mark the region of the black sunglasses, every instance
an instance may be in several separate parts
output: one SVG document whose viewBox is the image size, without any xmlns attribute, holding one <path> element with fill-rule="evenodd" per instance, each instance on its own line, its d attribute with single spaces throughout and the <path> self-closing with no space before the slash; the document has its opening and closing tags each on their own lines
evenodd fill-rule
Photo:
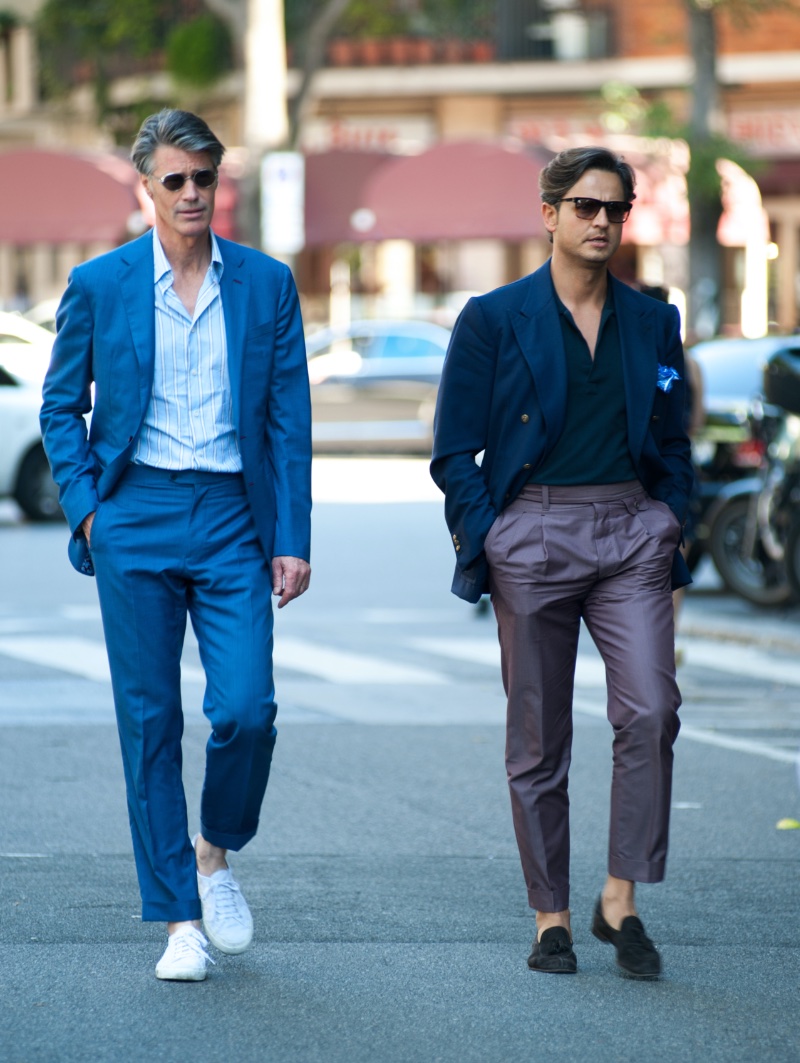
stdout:
<svg viewBox="0 0 800 1063">
<path fill-rule="evenodd" d="M 176 192 L 180 190 L 187 180 L 191 180 L 197 188 L 210 188 L 216 183 L 218 175 L 214 169 L 199 169 L 188 175 L 184 175 L 180 173 L 170 173 L 162 177 L 155 177 L 169 192 Z"/>
<path fill-rule="evenodd" d="M 576 216 L 583 220 L 593 220 L 603 207 L 605 209 L 608 222 L 614 224 L 624 223 L 628 218 L 632 207 L 632 203 L 621 201 L 604 201 L 587 197 L 565 197 L 557 202 L 573 202 Z"/>
</svg>

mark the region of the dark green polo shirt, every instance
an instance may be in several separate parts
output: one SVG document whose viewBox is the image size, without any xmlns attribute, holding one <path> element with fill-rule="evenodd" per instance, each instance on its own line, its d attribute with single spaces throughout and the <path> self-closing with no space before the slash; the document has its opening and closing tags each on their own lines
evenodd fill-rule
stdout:
<svg viewBox="0 0 800 1063">
<path fill-rule="evenodd" d="M 594 359 L 570 312 L 553 290 L 558 309 L 567 363 L 568 393 L 564 428 L 554 448 L 532 473 L 531 482 L 553 486 L 616 483 L 638 478 L 628 448 L 626 407 L 621 348 L 612 292 L 610 284 L 602 313 Z"/>
</svg>

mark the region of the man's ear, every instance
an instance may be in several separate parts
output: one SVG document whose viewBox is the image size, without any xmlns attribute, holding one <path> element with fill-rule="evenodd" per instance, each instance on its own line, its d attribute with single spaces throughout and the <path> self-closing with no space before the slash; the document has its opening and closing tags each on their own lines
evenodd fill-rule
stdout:
<svg viewBox="0 0 800 1063">
<path fill-rule="evenodd" d="M 547 231 L 552 234 L 557 227 L 558 219 L 558 207 L 551 204 L 543 202 L 541 205 L 542 218 Z"/>
<path fill-rule="evenodd" d="M 152 192 L 150 187 L 148 175 L 140 174 L 140 179 L 146 193 L 152 200 L 153 197 Z"/>
</svg>

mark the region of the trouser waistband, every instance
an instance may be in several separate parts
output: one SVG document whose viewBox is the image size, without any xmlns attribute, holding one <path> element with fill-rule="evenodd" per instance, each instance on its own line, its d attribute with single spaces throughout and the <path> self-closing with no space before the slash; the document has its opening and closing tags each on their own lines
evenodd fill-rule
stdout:
<svg viewBox="0 0 800 1063">
<path fill-rule="evenodd" d="M 232 473 L 216 472 L 201 470 L 177 470 L 161 468 L 143 464 L 129 463 L 123 474 L 124 480 L 129 483 L 152 483 L 184 485 L 228 485 L 240 488 L 243 483 L 243 473 Z"/>
<path fill-rule="evenodd" d="M 540 502 L 545 511 L 550 505 L 592 503 L 607 503 L 631 497 L 644 492 L 642 484 L 637 480 L 608 484 L 562 485 L 553 486 L 544 484 L 527 483 L 518 496 L 529 501 Z"/>
</svg>

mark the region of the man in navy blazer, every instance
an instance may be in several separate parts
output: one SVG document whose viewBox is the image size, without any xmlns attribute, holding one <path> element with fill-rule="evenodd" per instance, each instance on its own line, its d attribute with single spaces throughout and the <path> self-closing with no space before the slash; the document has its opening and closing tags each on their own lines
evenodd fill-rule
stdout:
<svg viewBox="0 0 800 1063">
<path fill-rule="evenodd" d="M 543 220 L 553 243 L 552 258 L 533 275 L 468 302 L 454 329 L 439 391 L 431 472 L 445 495 L 445 512 L 456 557 L 453 592 L 471 603 L 490 591 L 498 621 L 503 679 L 508 699 L 507 766 L 516 834 L 531 906 L 537 910 L 537 937 L 528 963 L 535 970 L 564 974 L 577 970 L 569 912 L 569 834 L 567 780 L 571 749 L 573 684 L 580 622 L 584 620 L 605 661 L 614 750 L 608 877 L 594 912 L 593 933 L 614 945 L 622 972 L 634 977 L 657 978 L 661 962 L 636 913 L 633 884 L 663 879 L 667 845 L 673 743 L 678 730 L 671 589 L 691 581 L 679 549 L 693 476 L 684 421 L 684 371 L 678 312 L 618 282 L 607 270 L 634 200 L 634 171 L 622 159 L 601 147 L 565 150 L 549 163 L 540 177 Z"/>
<path fill-rule="evenodd" d="M 253 938 L 252 916 L 225 857 L 255 836 L 275 742 L 271 593 L 281 607 L 306 591 L 310 576 L 310 401 L 303 332 L 296 289 L 289 268 L 263 254 L 219 238 L 211 230 L 218 171 L 224 147 L 202 119 L 185 111 L 167 110 L 144 120 L 131 155 L 157 216 L 152 233 L 73 270 L 57 316 L 58 331 L 45 384 L 41 420 L 44 443 L 71 531 L 69 557 L 78 571 L 96 576 L 115 700 L 143 919 L 166 921 L 169 941 L 155 972 L 159 978 L 198 981 L 206 977 L 208 939 L 223 952 L 241 953 Z M 182 712 L 179 668 L 188 612 L 195 630 L 207 683 L 203 709 L 211 724 L 198 834 L 191 841 L 181 773 Z"/>
</svg>

